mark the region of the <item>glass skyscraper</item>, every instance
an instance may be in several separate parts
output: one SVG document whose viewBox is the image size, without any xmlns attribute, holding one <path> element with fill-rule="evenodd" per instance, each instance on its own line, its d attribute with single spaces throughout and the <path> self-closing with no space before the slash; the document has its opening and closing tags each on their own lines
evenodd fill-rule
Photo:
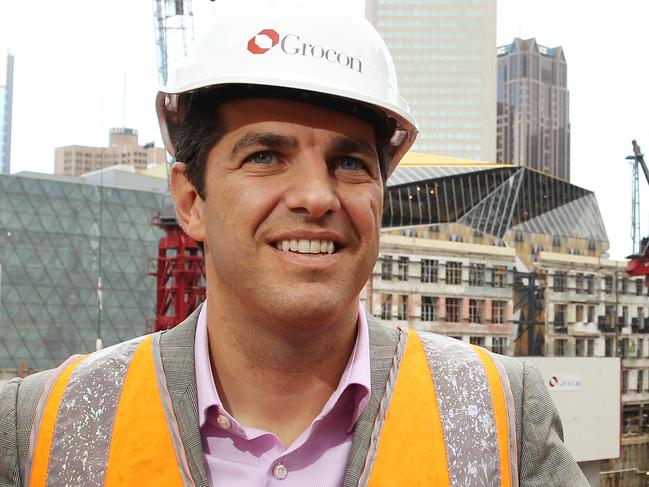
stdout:
<svg viewBox="0 0 649 487">
<path fill-rule="evenodd" d="M 484 161 L 496 161 L 496 0 L 366 0 L 366 16 L 382 35 L 395 61 L 401 93 L 411 106 L 420 126 L 420 133 L 413 150 L 445 156 Z"/>
<path fill-rule="evenodd" d="M 97 336 L 102 338 L 105 347 L 146 333 L 146 319 L 155 316 L 155 278 L 147 275 L 148 259 L 157 257 L 158 242 L 163 232 L 151 224 L 151 213 L 160 207 L 163 191 L 124 189 L 90 184 L 81 178 L 41 175 L 0 175 L 0 369 L 39 370 L 56 366 L 72 354 L 95 351 Z M 141 176 L 131 174 L 132 181 Z"/>
<path fill-rule="evenodd" d="M 13 69 L 14 59 L 7 49 L 4 52 L 0 51 L 0 174 L 9 174 L 10 170 L 11 134 L 12 112 L 13 80 Z"/>
</svg>

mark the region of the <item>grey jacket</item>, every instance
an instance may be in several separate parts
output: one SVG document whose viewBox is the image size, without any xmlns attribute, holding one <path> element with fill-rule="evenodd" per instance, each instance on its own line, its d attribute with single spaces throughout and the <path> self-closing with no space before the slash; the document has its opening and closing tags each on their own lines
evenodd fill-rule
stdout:
<svg viewBox="0 0 649 487">
<path fill-rule="evenodd" d="M 516 425 L 519 453 L 519 478 L 521 487 L 588 487 L 588 483 L 562 441 L 562 426 L 555 407 L 550 398 L 538 370 L 529 364 L 512 358 L 499 356 L 510 380 L 516 411 Z M 167 384 L 193 480 L 197 487 L 208 487 L 197 416 L 197 392 L 194 371 L 194 343 L 198 309 L 182 324 L 162 335 L 160 346 Z M 21 379 L 14 379 L 0 390 L 0 487 L 22 486 L 23 470 L 28 453 L 30 432 L 38 399 L 51 371 L 46 371 Z M 371 365 L 371 397 L 355 428 L 351 451 L 345 478 L 345 487 L 357 486 L 369 447 L 371 433 L 392 365 L 399 337 L 399 331 L 384 326 L 368 315 Z M 404 485 L 407 485 L 407 473 L 404 472 Z"/>
</svg>

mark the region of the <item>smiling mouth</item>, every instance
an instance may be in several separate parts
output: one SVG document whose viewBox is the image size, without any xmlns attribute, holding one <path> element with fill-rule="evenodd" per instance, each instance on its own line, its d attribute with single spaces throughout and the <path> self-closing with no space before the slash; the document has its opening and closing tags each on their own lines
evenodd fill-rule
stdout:
<svg viewBox="0 0 649 487">
<path fill-rule="evenodd" d="M 292 239 L 288 240 L 283 240 L 275 242 L 273 246 L 279 250 L 285 252 L 290 252 L 302 254 L 333 254 L 339 250 L 334 242 L 330 240 L 318 240 L 296 239 Z"/>
</svg>

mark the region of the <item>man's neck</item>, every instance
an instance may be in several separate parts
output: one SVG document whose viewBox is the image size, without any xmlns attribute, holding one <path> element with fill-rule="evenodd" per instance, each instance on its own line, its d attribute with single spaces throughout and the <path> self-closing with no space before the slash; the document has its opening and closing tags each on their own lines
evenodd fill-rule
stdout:
<svg viewBox="0 0 649 487">
<path fill-rule="evenodd" d="M 315 419 L 337 387 L 347 364 L 356 340 L 358 307 L 353 307 L 336 321 L 306 333 L 291 333 L 291 327 L 267 326 L 249 318 L 242 322 L 240 313 L 226 312 L 210 299 L 208 303 L 208 332 L 212 370 L 217 389 L 223 405 L 241 424 L 273 433 L 288 447 Z"/>
</svg>

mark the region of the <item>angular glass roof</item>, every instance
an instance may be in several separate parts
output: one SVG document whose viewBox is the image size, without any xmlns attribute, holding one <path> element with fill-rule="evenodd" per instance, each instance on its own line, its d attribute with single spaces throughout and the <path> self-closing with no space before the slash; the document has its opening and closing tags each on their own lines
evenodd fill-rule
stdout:
<svg viewBox="0 0 649 487">
<path fill-rule="evenodd" d="M 390 228 L 458 222 L 501 239 L 507 231 L 514 229 L 526 232 L 608 242 L 608 238 L 594 193 L 563 180 L 525 167 L 464 161 L 459 164 L 448 164 L 444 160 L 438 165 L 430 165 L 410 163 L 398 168 L 388 181 L 382 223 L 383 228 Z"/>
</svg>

